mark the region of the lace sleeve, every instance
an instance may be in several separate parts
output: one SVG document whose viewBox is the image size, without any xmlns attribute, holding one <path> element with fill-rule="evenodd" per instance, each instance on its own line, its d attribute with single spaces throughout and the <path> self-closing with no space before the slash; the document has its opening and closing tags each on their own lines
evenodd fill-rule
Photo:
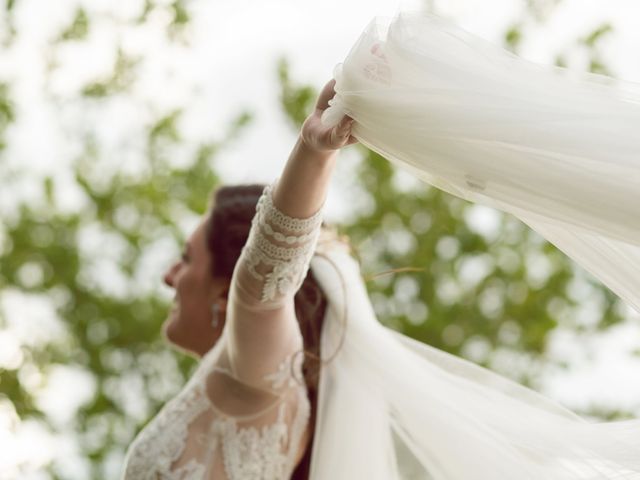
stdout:
<svg viewBox="0 0 640 480">
<path fill-rule="evenodd" d="M 234 374 L 251 384 L 266 385 L 266 378 L 276 370 L 289 355 L 301 349 L 303 344 L 296 317 L 293 299 L 305 278 L 319 237 L 322 220 L 322 207 L 309 218 L 292 218 L 274 206 L 272 194 L 277 181 L 265 187 L 258 202 L 249 235 L 233 273 L 230 290 L 227 316 L 229 340 L 228 350 L 229 358 Z"/>
<path fill-rule="evenodd" d="M 301 219 L 288 216 L 275 207 L 272 201 L 273 184 L 266 186 L 258 202 L 250 233 L 241 258 L 253 280 L 238 285 L 247 295 L 243 296 L 242 301 L 249 303 L 260 301 L 261 308 L 276 308 L 282 305 L 289 297 L 293 297 L 301 285 L 307 273 L 320 230 L 322 219 L 322 208 L 309 218 Z"/>
</svg>

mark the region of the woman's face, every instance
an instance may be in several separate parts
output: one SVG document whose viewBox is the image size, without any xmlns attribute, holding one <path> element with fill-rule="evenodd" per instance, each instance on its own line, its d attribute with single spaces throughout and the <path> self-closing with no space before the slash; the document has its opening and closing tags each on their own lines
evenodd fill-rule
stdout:
<svg viewBox="0 0 640 480">
<path fill-rule="evenodd" d="M 205 216 L 196 229 L 189 238 L 184 248 L 181 259 L 174 263 L 164 275 L 164 282 L 175 290 L 175 304 L 163 326 L 164 335 L 171 343 L 183 349 L 196 354 L 202 356 L 216 343 L 222 331 L 226 309 L 226 300 L 229 282 L 214 280 L 210 271 L 210 263 L 213 259 L 206 246 L 205 233 L 206 218 Z M 212 327 L 213 314 L 211 308 L 214 303 L 218 303 L 220 307 L 219 316 L 219 324 L 217 328 Z"/>
</svg>

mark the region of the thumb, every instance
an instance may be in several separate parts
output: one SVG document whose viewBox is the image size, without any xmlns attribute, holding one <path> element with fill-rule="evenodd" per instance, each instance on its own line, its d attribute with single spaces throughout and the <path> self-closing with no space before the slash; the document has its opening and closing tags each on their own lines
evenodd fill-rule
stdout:
<svg viewBox="0 0 640 480">
<path fill-rule="evenodd" d="M 336 79 L 332 79 L 326 83 L 318 97 L 316 104 L 316 109 L 323 111 L 329 107 L 329 101 L 335 96 L 335 92 L 334 87 L 336 83 Z"/>
</svg>

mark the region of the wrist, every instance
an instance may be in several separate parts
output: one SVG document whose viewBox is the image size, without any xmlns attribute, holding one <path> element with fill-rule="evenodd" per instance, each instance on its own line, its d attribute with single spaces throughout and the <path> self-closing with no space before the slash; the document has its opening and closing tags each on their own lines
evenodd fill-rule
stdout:
<svg viewBox="0 0 640 480">
<path fill-rule="evenodd" d="M 296 145 L 296 148 L 302 157 L 322 162 L 326 162 L 331 160 L 335 158 L 339 150 L 335 149 L 319 149 L 311 145 L 304 139 L 303 135 L 299 135 Z"/>
</svg>

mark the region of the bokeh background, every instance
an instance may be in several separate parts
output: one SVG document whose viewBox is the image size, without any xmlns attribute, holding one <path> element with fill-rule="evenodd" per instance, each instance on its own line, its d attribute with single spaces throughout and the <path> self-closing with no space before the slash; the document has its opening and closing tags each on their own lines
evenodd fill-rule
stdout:
<svg viewBox="0 0 640 480">
<path fill-rule="evenodd" d="M 2 0 L 0 15 L 0 479 L 119 479 L 126 445 L 165 402 L 177 393 L 197 364 L 193 358 L 171 349 L 159 334 L 174 295 L 161 278 L 206 209 L 211 191 L 221 183 L 270 182 L 281 172 L 301 126 L 319 91 L 374 15 L 392 16 L 398 5 L 395 0 L 231 0 Z M 627 418 L 640 415 L 640 322 L 633 311 L 546 241 L 511 216 L 449 196 L 420 182 L 358 144 L 342 151 L 330 189 L 325 218 L 351 237 L 360 254 L 374 308 L 382 322 L 413 337 L 477 363 L 542 392 L 592 420 Z M 422 6 L 529 60 L 640 81 L 640 4 L 635 0 L 426 0 Z M 386 275 L 391 268 L 415 269 Z"/>
</svg>

